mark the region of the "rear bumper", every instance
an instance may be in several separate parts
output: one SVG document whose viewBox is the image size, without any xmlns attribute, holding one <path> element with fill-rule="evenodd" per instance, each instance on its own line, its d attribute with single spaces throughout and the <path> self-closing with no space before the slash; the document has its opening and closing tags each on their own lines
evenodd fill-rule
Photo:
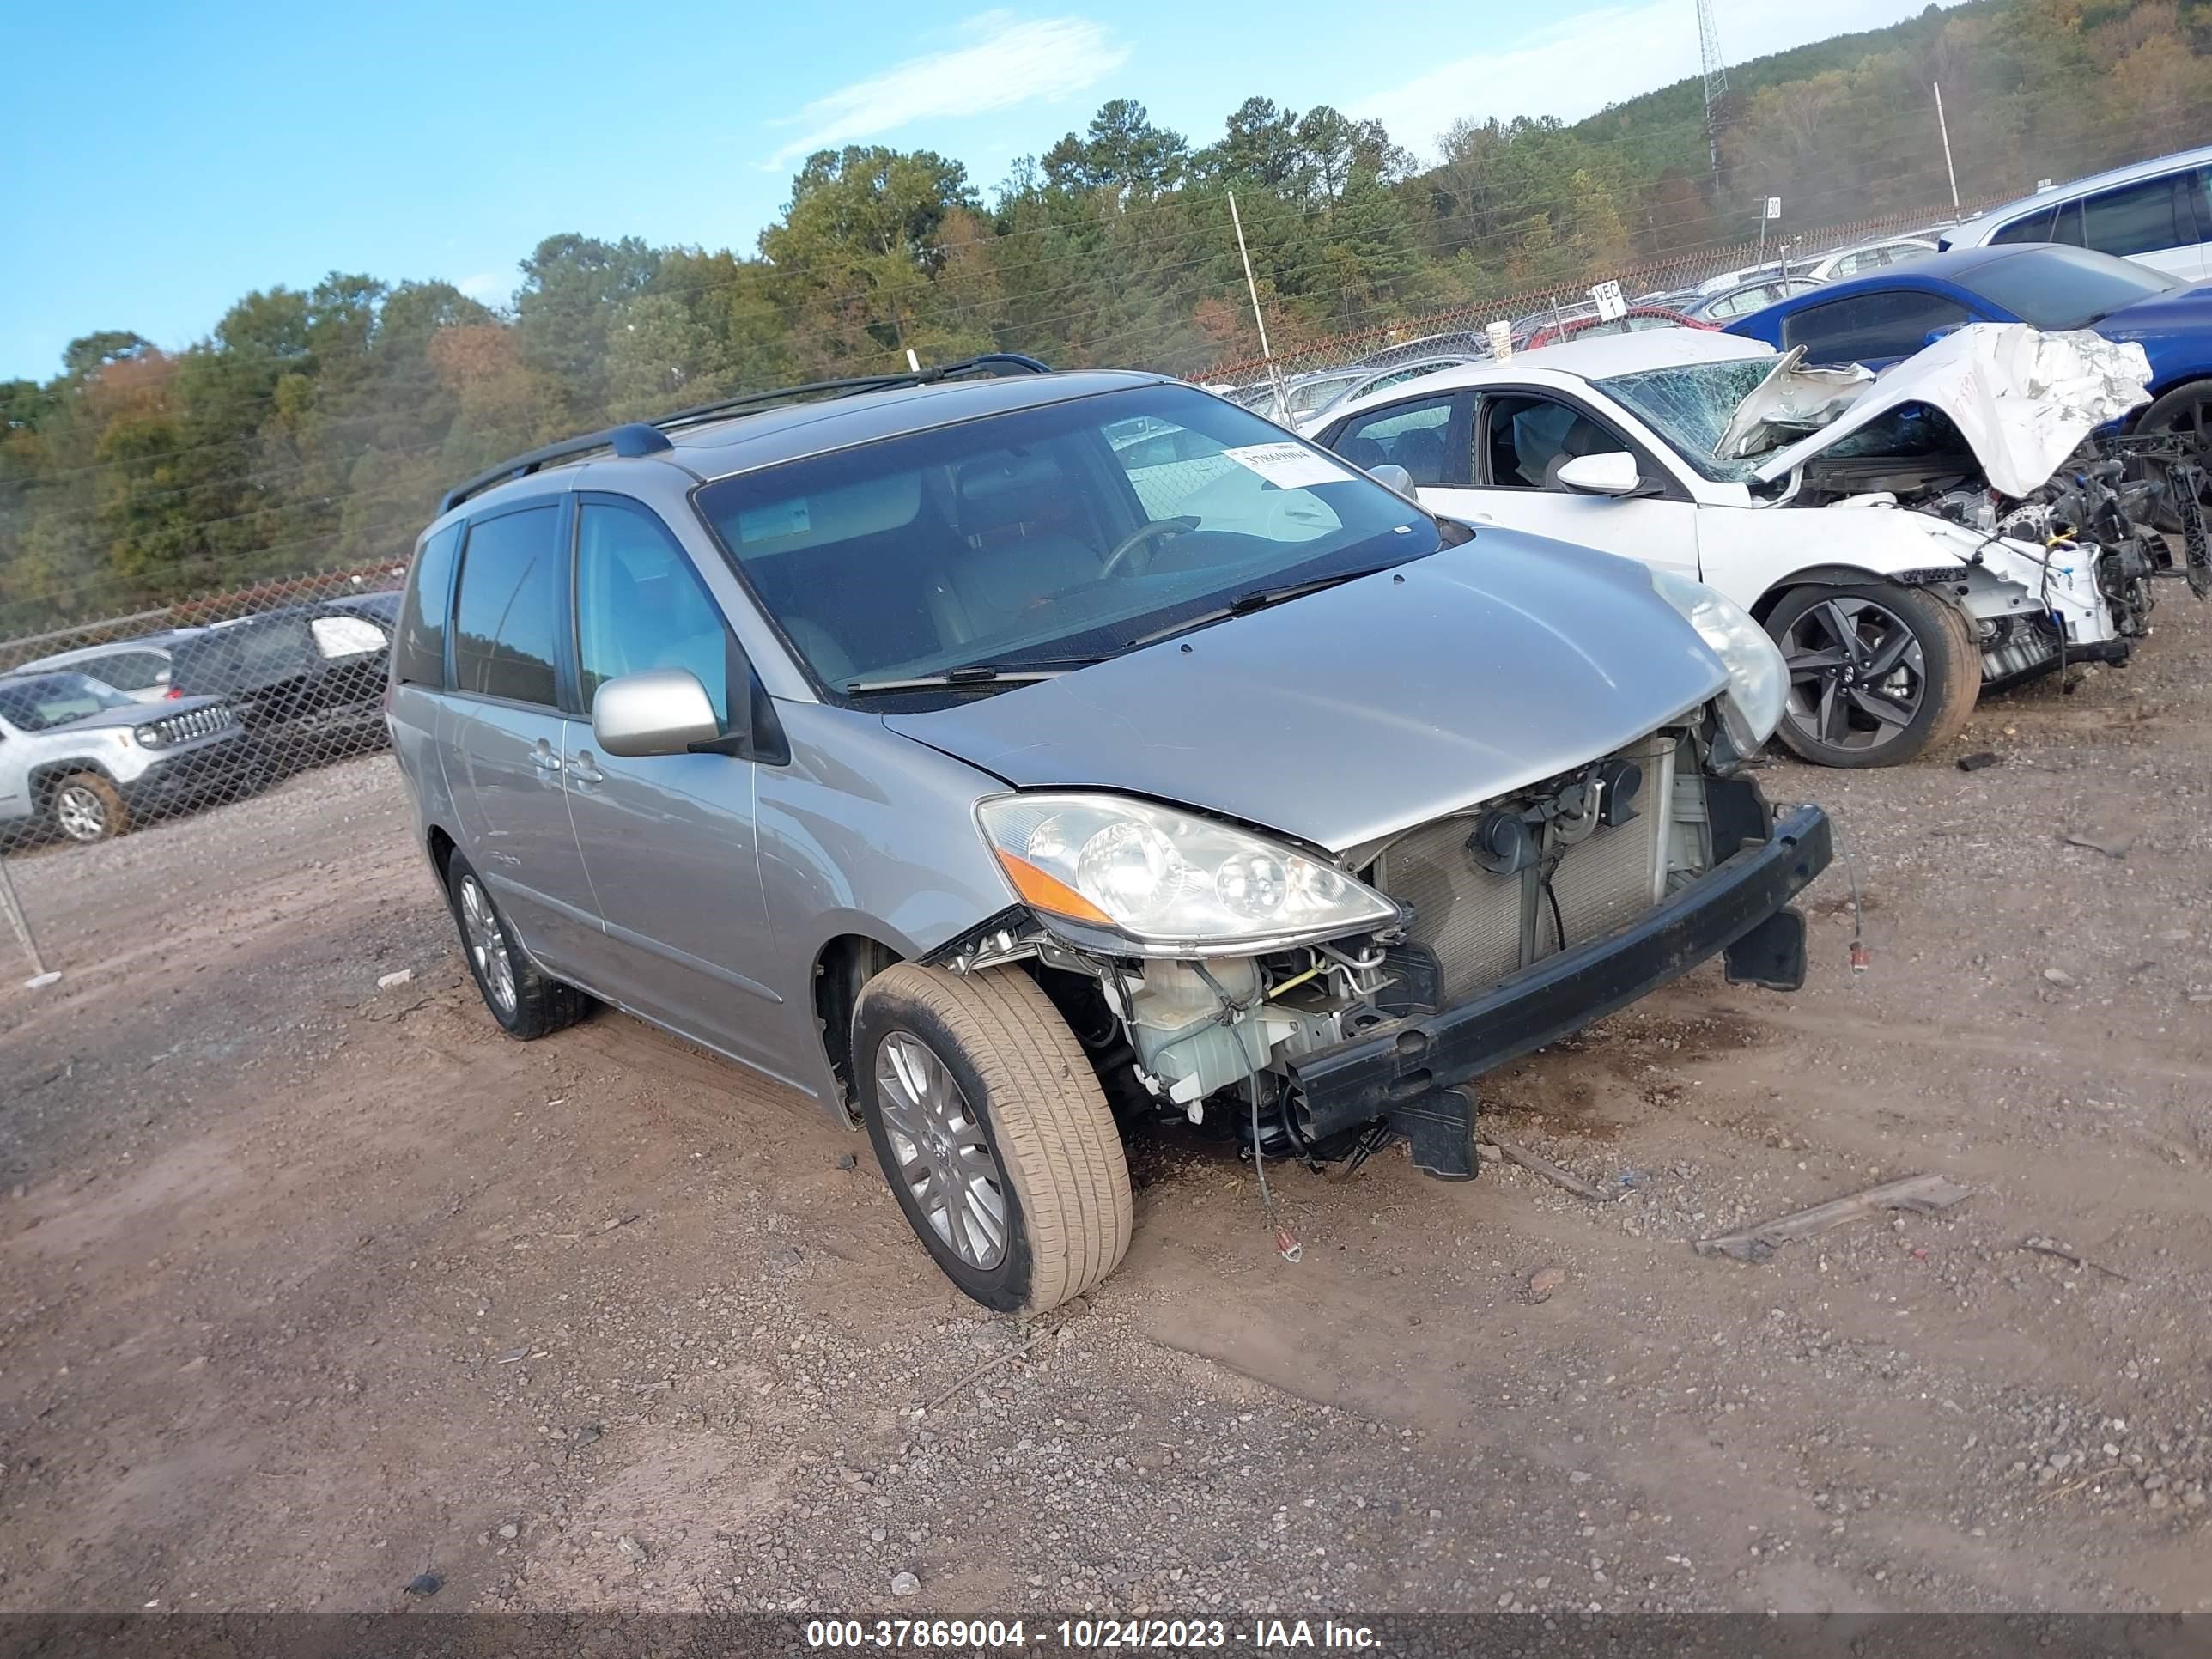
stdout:
<svg viewBox="0 0 2212 1659">
<path fill-rule="evenodd" d="M 1730 980 L 1791 990 L 1802 984 L 1804 969 L 1804 923 L 1787 902 L 1826 868 L 1832 856 L 1831 824 L 1822 810 L 1807 805 L 1776 821 L 1766 838 L 1745 845 L 1695 882 L 1614 933 L 1553 955 L 1449 1008 L 1387 1022 L 1348 1042 L 1299 1057 L 1289 1065 L 1303 1129 L 1314 1139 L 1419 1109 L 1433 1096 L 1522 1056 L 1631 1003 L 1725 951 Z"/>
</svg>

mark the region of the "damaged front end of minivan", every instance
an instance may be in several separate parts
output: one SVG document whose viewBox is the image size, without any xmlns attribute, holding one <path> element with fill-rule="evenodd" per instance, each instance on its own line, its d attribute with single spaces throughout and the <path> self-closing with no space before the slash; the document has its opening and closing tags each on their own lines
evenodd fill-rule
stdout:
<svg viewBox="0 0 2212 1659">
<path fill-rule="evenodd" d="M 1717 954 L 1732 981 L 1793 991 L 1805 978 L 1805 925 L 1790 902 L 1831 860 L 1830 824 L 1817 806 L 1775 810 L 1741 769 L 1778 717 L 1779 690 L 1741 683 L 1636 738 L 1533 781 L 1334 849 L 1249 829 L 1212 814 L 1100 790 L 1020 791 L 981 802 L 978 823 L 1020 902 L 940 947 L 926 962 L 961 973 L 1027 962 L 1082 1042 L 1121 1116 L 1179 1121 L 1247 1144 L 1265 1158 L 1358 1162 L 1393 1138 L 1403 1138 L 1418 1168 L 1448 1180 L 1475 1175 L 1474 1091 L 1462 1085 L 1633 1000 Z M 1772 649 L 1745 617 L 1735 635 L 1747 653 Z M 1711 604 L 1710 592 L 1683 582 L 1680 605 Z"/>
</svg>

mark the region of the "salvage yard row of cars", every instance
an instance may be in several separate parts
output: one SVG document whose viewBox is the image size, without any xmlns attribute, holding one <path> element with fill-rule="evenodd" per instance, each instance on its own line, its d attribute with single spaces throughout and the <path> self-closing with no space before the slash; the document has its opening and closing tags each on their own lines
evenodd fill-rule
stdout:
<svg viewBox="0 0 2212 1659">
<path fill-rule="evenodd" d="M 2148 635 L 2157 593 L 2209 586 L 2200 428 L 2162 423 L 2179 386 L 2212 388 L 2203 290 L 2088 249 L 2021 244 L 1886 260 L 1714 330 L 1672 326 L 1572 336 L 1496 361 L 1436 362 L 1435 342 L 1409 342 L 1302 434 L 1163 374 L 1052 371 L 1012 356 L 757 394 L 547 447 L 456 486 L 418 542 L 392 653 L 389 721 L 419 836 L 487 1008 L 511 1036 L 538 1038 L 605 1002 L 782 1081 L 868 1139 L 915 1234 L 956 1285 L 994 1309 L 1042 1310 L 1099 1282 L 1127 1249 L 1133 1223 L 1124 1133 L 1165 1121 L 1235 1144 L 1262 1176 L 1273 1161 L 1357 1164 L 1394 1139 L 1431 1176 L 1473 1176 L 1477 1079 L 1717 957 L 1730 981 L 1789 992 L 1804 981 L 1807 931 L 1791 901 L 1830 861 L 1832 829 L 1820 807 L 1770 805 L 1749 767 L 1770 739 L 1831 766 L 1897 764 L 1956 732 L 1981 692 L 2085 659 L 2118 664 Z M 1878 373 L 1852 358 L 1866 331 L 1788 338 L 1790 307 L 1912 291 L 1970 311 L 1922 328 Z"/>
<path fill-rule="evenodd" d="M 104 841 L 154 817 L 239 799 L 306 766 L 381 745 L 386 740 L 381 699 L 398 593 L 368 591 L 270 610 L 223 622 L 120 639 L 41 657 L 0 674 L 0 844 L 52 835 L 82 843 Z"/>
<path fill-rule="evenodd" d="M 1886 259 L 1713 328 L 1584 330 L 1496 362 L 1409 341 L 1300 433 L 1171 376 L 1048 368 L 1013 355 L 752 394 L 541 447 L 456 485 L 417 540 L 386 658 L 384 714 L 424 855 L 491 1018 L 516 1039 L 542 1038 L 607 1003 L 783 1083 L 868 1139 L 913 1232 L 954 1285 L 993 1309 L 1042 1311 L 1096 1285 L 1123 1256 L 1133 1223 L 1124 1133 L 1164 1121 L 1237 1146 L 1271 1224 L 1270 1163 L 1355 1165 L 1394 1139 L 1440 1179 L 1475 1176 L 1475 1080 L 1717 957 L 1729 981 L 1787 993 L 1805 980 L 1807 927 L 1793 901 L 1832 858 L 1822 809 L 1769 804 L 1751 767 L 1770 739 L 1829 766 L 1898 764 L 1956 732 L 1980 694 L 2082 659 L 2118 664 L 2146 637 L 2160 592 L 2212 586 L 2203 519 L 2212 289 L 2084 247 L 2008 241 Z M 183 712 L 222 732 L 240 705 L 229 696 Z M 119 691 L 77 722 L 134 720 Z"/>
</svg>

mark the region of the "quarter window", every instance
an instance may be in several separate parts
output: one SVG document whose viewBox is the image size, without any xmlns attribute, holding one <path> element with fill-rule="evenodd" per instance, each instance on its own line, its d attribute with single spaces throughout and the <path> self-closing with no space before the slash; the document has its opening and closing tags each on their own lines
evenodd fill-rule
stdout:
<svg viewBox="0 0 2212 1659">
<path fill-rule="evenodd" d="M 638 511 L 588 501 L 581 506 L 577 558 L 578 647 L 581 688 L 586 712 L 602 683 L 624 675 L 659 669 L 683 669 L 693 673 L 705 688 L 724 731 L 729 729 L 730 691 L 736 647 L 719 608 L 702 584 L 690 561 L 665 528 Z"/>
<path fill-rule="evenodd" d="M 475 524 L 470 530 L 461 570 L 456 612 L 454 650 L 458 690 L 550 707 L 556 702 L 555 659 L 557 507 L 548 506 L 518 511 Z"/>
<path fill-rule="evenodd" d="M 453 568 L 463 527 L 457 523 L 425 543 L 410 578 L 394 647 L 393 676 L 398 682 L 441 687 L 444 684 L 445 635 L 451 604 Z"/>
</svg>

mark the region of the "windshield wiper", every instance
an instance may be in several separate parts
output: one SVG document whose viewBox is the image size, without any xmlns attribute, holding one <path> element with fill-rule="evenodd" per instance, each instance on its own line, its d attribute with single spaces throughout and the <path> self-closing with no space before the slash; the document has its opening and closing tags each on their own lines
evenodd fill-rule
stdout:
<svg viewBox="0 0 2212 1659">
<path fill-rule="evenodd" d="M 842 689 L 848 696 L 855 696 L 975 685 L 1024 684 L 1050 680 L 1107 659 L 1100 657 L 1080 657 L 996 665 L 981 662 L 916 676 L 848 682 Z"/>
<path fill-rule="evenodd" d="M 1221 606 L 1139 636 L 1130 642 L 1131 650 L 1223 621 L 1246 615 L 1395 568 L 1402 561 L 1389 563 L 1362 568 L 1272 587 L 1255 589 L 1237 596 Z"/>
</svg>

